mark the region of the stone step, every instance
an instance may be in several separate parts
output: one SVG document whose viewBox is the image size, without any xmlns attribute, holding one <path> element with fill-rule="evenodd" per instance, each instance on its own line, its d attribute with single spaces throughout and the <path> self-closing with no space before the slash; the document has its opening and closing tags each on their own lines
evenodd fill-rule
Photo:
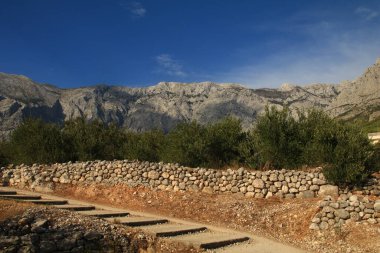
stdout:
<svg viewBox="0 0 380 253">
<path fill-rule="evenodd" d="M 93 206 L 79 205 L 68 204 L 64 205 L 54 205 L 54 207 L 65 210 L 76 211 L 86 211 L 95 210 L 95 207 Z"/>
<path fill-rule="evenodd" d="M 141 226 L 153 225 L 157 224 L 166 223 L 169 221 L 166 219 L 160 219 L 147 217 L 133 216 L 127 216 L 129 217 L 111 218 L 105 219 L 112 222 L 119 223 L 125 225 L 134 227 Z"/>
<path fill-rule="evenodd" d="M 0 195 L 0 198 L 6 199 L 21 200 L 36 200 L 41 199 L 41 196 L 37 195 L 22 195 L 19 194 L 15 195 Z"/>
<path fill-rule="evenodd" d="M 176 237 L 176 241 L 177 240 L 184 243 L 198 248 L 209 249 L 215 249 L 223 247 L 229 245 L 241 242 L 247 241 L 251 238 L 234 234 L 218 232 L 209 232 L 204 232 L 193 234 L 184 235 Z"/>
<path fill-rule="evenodd" d="M 1 190 L 0 191 L 0 195 L 15 195 L 18 193 L 15 191 Z"/>
<path fill-rule="evenodd" d="M 52 205 L 56 206 L 57 204 L 57 206 L 61 205 L 65 205 L 69 202 L 66 200 L 56 200 L 44 199 L 40 199 L 38 200 L 23 200 L 26 202 L 30 202 L 35 204 Z"/>
<path fill-rule="evenodd" d="M 168 237 L 181 235 L 200 232 L 205 230 L 208 228 L 201 226 L 196 226 L 181 224 L 177 224 L 169 223 L 167 224 L 161 224 L 150 226 L 148 226 L 142 227 L 142 229 L 155 234 L 158 237 Z"/>
<path fill-rule="evenodd" d="M 92 216 L 100 218 L 110 218 L 127 216 L 130 214 L 127 212 L 119 211 L 101 210 L 96 209 L 98 210 L 82 211 L 78 211 L 78 213 L 83 215 Z"/>
<path fill-rule="evenodd" d="M 244 242 L 236 244 L 229 245 L 225 247 L 219 248 L 212 252 L 217 253 L 236 253 L 236 252 L 240 253 L 244 253 L 267 252 L 261 248 L 263 247 L 257 247 L 257 244 L 247 241 L 248 242 Z M 277 250 L 279 251 L 274 251 L 277 252 L 281 252 L 281 250 Z"/>
</svg>

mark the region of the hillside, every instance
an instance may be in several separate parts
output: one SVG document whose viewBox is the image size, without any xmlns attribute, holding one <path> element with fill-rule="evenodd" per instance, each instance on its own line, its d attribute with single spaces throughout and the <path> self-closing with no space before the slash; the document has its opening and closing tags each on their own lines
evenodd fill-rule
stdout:
<svg viewBox="0 0 380 253">
<path fill-rule="evenodd" d="M 340 84 L 316 84 L 304 86 L 295 86 L 286 84 L 277 89 L 251 89 L 235 84 L 218 84 L 210 82 L 190 83 L 161 82 L 154 86 L 143 88 L 131 88 L 120 86 L 112 86 L 102 85 L 70 89 L 61 89 L 51 85 L 39 84 L 24 76 L 0 73 L 0 132 L 4 137 L 21 122 L 24 117 L 40 117 L 47 121 L 59 123 L 69 119 L 83 116 L 90 120 L 98 119 L 106 123 L 115 122 L 121 126 L 140 131 L 156 128 L 160 128 L 167 131 L 181 121 L 187 121 L 196 120 L 202 123 L 213 122 L 228 115 L 232 115 L 241 119 L 245 128 L 250 126 L 264 109 L 266 105 L 287 106 L 293 109 L 316 107 L 324 109 L 332 116 L 347 119 L 357 119 L 371 120 L 380 116 L 380 59 L 375 64 L 368 68 L 363 75 L 354 80 Z"/>
</svg>

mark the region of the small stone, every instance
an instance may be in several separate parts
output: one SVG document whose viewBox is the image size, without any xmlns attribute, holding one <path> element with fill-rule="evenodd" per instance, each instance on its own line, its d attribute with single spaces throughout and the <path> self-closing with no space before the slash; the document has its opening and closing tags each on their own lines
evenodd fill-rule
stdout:
<svg viewBox="0 0 380 253">
<path fill-rule="evenodd" d="M 339 203 L 333 202 L 334 203 L 330 203 L 329 206 L 333 208 L 338 209 L 339 207 Z"/>
<path fill-rule="evenodd" d="M 166 179 L 170 177 L 170 174 L 167 172 L 163 172 L 162 175 L 163 178 Z"/>
<path fill-rule="evenodd" d="M 181 184 L 180 182 L 178 186 L 180 190 L 185 190 L 186 188 L 186 183 L 185 182 L 181 182 Z"/>
<path fill-rule="evenodd" d="M 328 229 L 329 226 L 327 222 L 326 221 L 322 221 L 319 226 L 320 228 L 320 229 L 324 230 Z"/>
<path fill-rule="evenodd" d="M 314 223 L 310 223 L 312 224 L 309 226 L 309 229 L 314 230 L 318 230 L 321 228 L 317 225 L 319 224 Z"/>
<path fill-rule="evenodd" d="M 302 191 L 299 195 L 299 197 L 304 198 L 314 198 L 315 196 L 314 191 L 308 190 L 306 191 Z"/>
<path fill-rule="evenodd" d="M 255 179 L 252 184 L 255 188 L 263 189 L 265 185 L 263 180 L 261 179 Z"/>
<path fill-rule="evenodd" d="M 213 193 L 213 189 L 210 187 L 204 187 L 202 190 L 202 192 L 209 193 L 207 194 L 212 194 Z"/>
<path fill-rule="evenodd" d="M 310 190 L 314 191 L 318 191 L 320 187 L 317 185 L 311 185 L 310 188 Z"/>
<path fill-rule="evenodd" d="M 347 211 L 343 209 L 337 209 L 339 210 L 335 210 L 334 215 L 338 217 L 345 220 L 346 219 L 350 218 L 350 213 Z"/>
<path fill-rule="evenodd" d="M 148 174 L 148 178 L 155 180 L 159 178 L 160 176 L 158 172 L 153 170 L 151 171 L 149 171 Z"/>
<path fill-rule="evenodd" d="M 376 202 L 374 205 L 374 211 L 379 212 L 380 212 L 380 202 Z"/>
<path fill-rule="evenodd" d="M 31 225 L 31 231 L 33 232 L 40 233 L 45 232 L 48 225 L 48 220 L 44 219 L 40 219 L 36 221 L 32 224 Z"/>
<path fill-rule="evenodd" d="M 314 186 L 315 185 L 320 185 L 318 186 L 326 184 L 326 181 L 322 180 L 318 178 L 313 178 L 312 182 Z"/>
<path fill-rule="evenodd" d="M 239 192 L 239 188 L 235 186 L 234 185 L 231 189 L 232 194 L 233 193 L 235 193 Z"/>
<path fill-rule="evenodd" d="M 103 235 L 97 232 L 92 231 L 88 231 L 90 232 L 86 232 L 84 235 L 84 238 L 89 241 L 95 241 L 99 240 L 103 238 Z"/>
<path fill-rule="evenodd" d="M 375 211 L 372 209 L 366 208 L 368 209 L 364 209 L 364 213 L 369 214 L 373 214 Z"/>
<path fill-rule="evenodd" d="M 357 202 L 358 200 L 358 196 L 354 195 L 353 195 L 349 197 L 349 201 L 352 202 Z"/>
<path fill-rule="evenodd" d="M 327 196 L 331 196 L 335 197 L 338 196 L 339 192 L 339 190 L 337 186 L 331 185 L 322 185 L 319 190 L 318 193 L 319 196 L 322 197 Z"/>
</svg>

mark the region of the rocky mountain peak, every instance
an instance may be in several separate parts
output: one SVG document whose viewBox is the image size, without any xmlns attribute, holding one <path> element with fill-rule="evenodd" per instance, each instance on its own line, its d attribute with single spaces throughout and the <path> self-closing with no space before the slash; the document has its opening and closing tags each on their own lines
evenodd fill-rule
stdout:
<svg viewBox="0 0 380 253">
<path fill-rule="evenodd" d="M 90 120 L 99 119 L 107 123 L 114 122 L 137 131 L 141 131 L 154 128 L 161 128 L 167 131 L 175 126 L 178 122 L 196 120 L 202 123 L 213 122 L 226 116 L 233 116 L 241 119 L 244 128 L 249 128 L 254 123 L 258 115 L 263 112 L 266 105 L 285 106 L 294 109 L 315 107 L 324 109 L 333 116 L 347 119 L 361 117 L 372 119 L 380 116 L 380 59 L 375 64 L 367 69 L 364 74 L 355 80 L 339 84 L 315 84 L 304 86 L 297 86 L 285 83 L 278 89 L 250 89 L 238 84 L 206 82 L 196 83 L 161 82 L 156 85 L 145 88 L 133 88 L 103 85 L 70 89 L 60 89 L 53 86 L 36 83 L 27 77 L 0 73 L 0 133 L 8 133 L 13 129 L 26 117 L 39 117 L 52 122 L 59 122 L 78 117 L 84 117 Z"/>
</svg>

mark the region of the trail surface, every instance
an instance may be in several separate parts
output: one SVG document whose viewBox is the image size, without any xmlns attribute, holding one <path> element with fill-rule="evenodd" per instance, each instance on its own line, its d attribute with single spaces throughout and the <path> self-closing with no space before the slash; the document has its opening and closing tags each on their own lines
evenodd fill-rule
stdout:
<svg viewBox="0 0 380 253">
<path fill-rule="evenodd" d="M 69 198 L 64 198 L 56 196 L 52 194 L 39 193 L 7 187 L 0 187 L 0 198 L 14 199 L 40 204 L 46 204 L 59 208 L 74 211 L 82 214 L 100 218 L 113 222 L 121 223 L 129 226 L 138 227 L 147 232 L 152 233 L 159 237 L 163 237 L 197 247 L 205 249 L 209 249 L 213 252 L 228 253 L 236 252 L 243 253 L 276 253 L 280 252 L 285 253 L 306 253 L 306 251 L 262 237 L 253 234 L 210 225 L 157 215 L 152 213 L 142 212 L 138 212 L 130 210 L 117 208 Z"/>
</svg>

